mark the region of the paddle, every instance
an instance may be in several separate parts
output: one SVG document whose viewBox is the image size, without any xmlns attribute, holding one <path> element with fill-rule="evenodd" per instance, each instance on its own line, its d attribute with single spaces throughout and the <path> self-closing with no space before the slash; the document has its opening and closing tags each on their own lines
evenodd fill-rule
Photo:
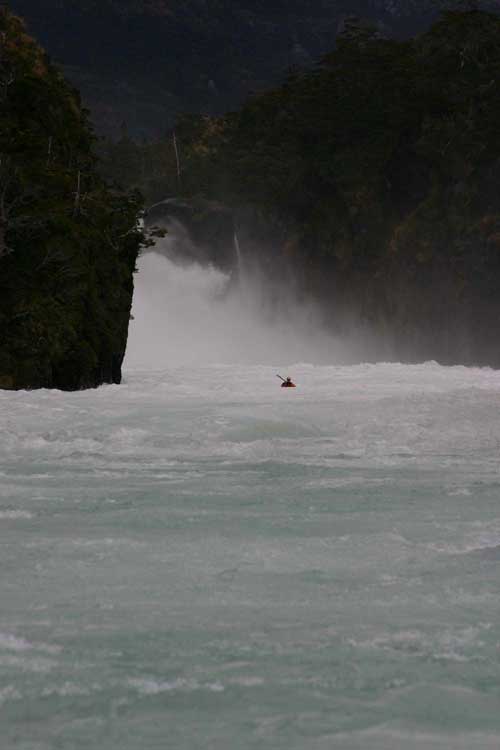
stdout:
<svg viewBox="0 0 500 750">
<path fill-rule="evenodd" d="M 283 381 L 284 382 L 286 382 L 285 377 L 284 379 L 281 375 L 277 374 L 276 377 L 277 377 Z"/>
</svg>

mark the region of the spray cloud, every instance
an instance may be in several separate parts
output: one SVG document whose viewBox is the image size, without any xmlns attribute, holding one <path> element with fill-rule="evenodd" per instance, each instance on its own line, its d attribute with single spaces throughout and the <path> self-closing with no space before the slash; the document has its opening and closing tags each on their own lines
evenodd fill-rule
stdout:
<svg viewBox="0 0 500 750">
<path fill-rule="evenodd" d="M 221 364 L 261 364 L 281 366 L 302 362 L 335 364 L 348 358 L 347 347 L 323 330 L 320 313 L 312 304 L 299 303 L 288 286 L 268 282 L 259 270 L 248 267 L 239 255 L 237 271 L 229 274 L 191 260 L 188 264 L 176 255 L 176 233 L 161 241 L 157 252 L 146 253 L 140 258 L 125 367 L 154 369 L 190 365 Z"/>
</svg>

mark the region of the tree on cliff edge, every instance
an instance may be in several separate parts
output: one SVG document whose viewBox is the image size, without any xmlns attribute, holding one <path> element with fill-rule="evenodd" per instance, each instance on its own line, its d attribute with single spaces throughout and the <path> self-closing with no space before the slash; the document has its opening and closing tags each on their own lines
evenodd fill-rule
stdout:
<svg viewBox="0 0 500 750">
<path fill-rule="evenodd" d="M 32 38 L 28 36 L 22 21 L 0 8 L 0 387 L 54 387 L 72 389 L 94 386 L 104 382 L 119 382 L 126 343 L 133 287 L 133 271 L 143 237 L 138 228 L 139 197 L 111 190 L 98 175 L 92 149 L 94 138 L 78 94 L 64 79 Z"/>
</svg>

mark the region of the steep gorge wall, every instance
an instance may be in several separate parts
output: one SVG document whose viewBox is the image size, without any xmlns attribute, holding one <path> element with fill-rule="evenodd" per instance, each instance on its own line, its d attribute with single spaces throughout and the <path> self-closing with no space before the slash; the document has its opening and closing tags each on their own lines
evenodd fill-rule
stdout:
<svg viewBox="0 0 500 750">
<path fill-rule="evenodd" d="M 435 358 L 441 362 L 500 366 L 497 342 L 500 334 L 500 199 L 500 21 L 496 15 L 475 11 L 447 13 L 428 33 L 404 43 L 380 38 L 375 29 L 353 26 L 316 72 L 292 76 L 283 87 L 251 99 L 242 110 L 215 123 L 204 117 L 189 130 L 192 145 L 183 141 L 188 188 L 203 185 L 206 193 L 226 202 L 242 215 L 250 208 L 269 226 L 274 243 L 262 243 L 261 262 L 269 266 L 290 265 L 304 292 L 321 302 L 330 325 L 348 336 L 362 329 L 380 343 L 375 356 L 410 361 Z"/>
<path fill-rule="evenodd" d="M 96 386 L 104 382 L 119 382 L 126 344 L 133 289 L 133 273 L 142 238 L 137 222 L 140 203 L 137 197 L 110 190 L 98 175 L 92 151 L 93 136 L 77 94 L 49 62 L 43 52 L 27 34 L 21 21 L 0 9 L 0 387 L 13 389 L 51 387 L 70 390 Z"/>
</svg>

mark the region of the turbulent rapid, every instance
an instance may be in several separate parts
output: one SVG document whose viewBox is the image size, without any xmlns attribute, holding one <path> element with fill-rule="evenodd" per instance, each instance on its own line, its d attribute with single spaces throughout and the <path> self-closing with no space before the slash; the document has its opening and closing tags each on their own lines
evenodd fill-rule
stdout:
<svg viewBox="0 0 500 750">
<path fill-rule="evenodd" d="M 259 323 L 261 306 L 247 319 L 219 273 L 163 265 L 148 255 L 142 259 L 124 385 L 77 393 L 0 391 L 2 442 L 0 450 L 0 749 L 45 750 L 83 748 L 87 750 L 235 750 L 330 750 L 497 750 L 500 738 L 499 686 L 500 444 L 500 372 L 425 364 L 414 366 L 391 364 L 336 366 L 334 344 L 331 363 L 318 365 L 312 357 L 318 343 L 308 335 L 292 337 L 288 316 L 267 327 Z M 276 372 L 294 377 L 298 389 L 281 389 Z M 165 272 L 171 279 L 170 296 L 152 282 Z"/>
</svg>

